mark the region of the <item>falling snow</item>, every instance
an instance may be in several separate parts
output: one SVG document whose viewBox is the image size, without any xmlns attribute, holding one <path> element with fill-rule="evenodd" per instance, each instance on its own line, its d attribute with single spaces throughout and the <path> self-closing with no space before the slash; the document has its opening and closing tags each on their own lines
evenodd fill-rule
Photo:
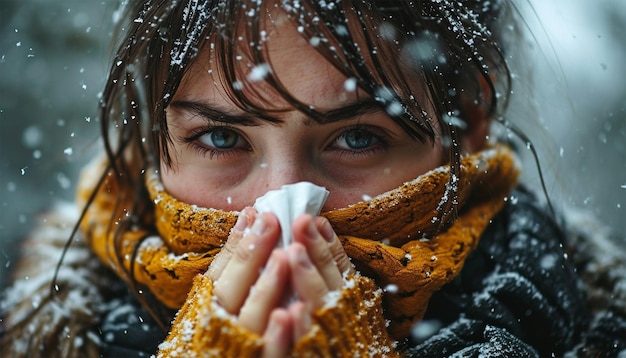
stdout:
<svg viewBox="0 0 626 358">
<path fill-rule="evenodd" d="M 351 78 L 346 79 L 344 83 L 344 89 L 349 92 L 353 92 L 356 90 L 357 86 L 357 79 L 353 77 L 349 77 Z"/>
<path fill-rule="evenodd" d="M 256 66 L 255 66 L 248 75 L 247 79 L 252 82 L 257 82 L 262 80 L 267 76 L 270 71 L 270 66 L 267 64 L 261 64 Z"/>
<path fill-rule="evenodd" d="M 77 71 L 78 66 L 72 63 L 63 63 L 67 71 L 62 71 L 52 67 L 53 61 L 48 62 L 40 60 L 47 57 L 42 46 L 35 46 L 27 36 L 29 31 L 20 31 L 16 28 L 10 36 L 6 36 L 7 48 L 24 51 L 18 59 L 9 52 L 2 54 L 2 63 L 9 68 L 8 66 L 33 70 L 32 72 L 22 70 L 14 72 L 23 76 L 27 76 L 31 73 L 43 74 L 38 78 L 25 78 L 20 80 L 35 94 L 42 89 L 46 89 L 45 83 L 49 83 L 68 100 L 75 102 L 74 106 L 75 114 L 71 115 L 60 115 L 56 107 L 61 107 L 64 103 L 52 94 L 46 96 L 53 104 L 46 107 L 40 114 L 36 114 L 32 119 L 27 115 L 16 116 L 15 118 L 23 118 L 25 123 L 36 123 L 19 129 L 10 135 L 16 137 L 3 142 L 2 153 L 9 153 L 3 143 L 7 143 L 16 148 L 22 146 L 27 148 L 27 155 L 18 157 L 19 153 L 15 153 L 15 164 L 8 170 L 2 173 L 13 173 L 4 178 L 6 185 L 0 185 L 5 194 L 19 193 L 20 202 L 28 202 L 32 200 L 23 200 L 24 193 L 34 191 L 36 195 L 41 191 L 48 190 L 52 186 L 64 189 L 71 189 L 76 176 L 72 173 L 49 173 L 50 176 L 46 188 L 37 186 L 36 190 L 25 180 L 39 176 L 34 174 L 38 167 L 35 160 L 46 159 L 38 163 L 45 162 L 56 170 L 58 163 L 52 158 L 64 157 L 58 153 L 62 150 L 65 157 L 72 157 L 81 153 L 81 147 L 75 146 L 67 147 L 68 143 L 55 147 L 53 151 L 44 145 L 59 133 L 63 133 L 60 137 L 67 137 L 67 132 L 75 130 L 75 122 L 93 127 L 97 121 L 94 115 L 84 115 L 88 112 L 77 102 L 95 102 L 96 95 L 90 92 L 99 90 L 93 79 L 101 75 L 92 71 L 90 67 L 82 67 Z M 565 176 L 567 181 L 581 180 L 582 185 L 578 182 L 571 183 L 574 190 L 581 187 L 585 190 L 580 190 L 583 200 L 577 203 L 589 207 L 594 207 L 598 205 L 605 205 L 611 208 L 609 214 L 617 210 L 618 218 L 623 215 L 623 208 L 625 201 L 614 202 L 621 199 L 614 194 L 623 196 L 626 185 L 623 181 L 625 176 L 620 177 L 618 182 L 614 181 L 607 185 L 608 195 L 601 196 L 590 196 L 596 191 L 589 186 L 595 185 L 602 180 L 593 180 L 604 175 L 604 171 L 596 170 L 593 162 L 600 163 L 604 156 L 592 155 L 597 145 L 608 158 L 618 158 L 605 160 L 611 164 L 607 172 L 618 172 L 624 167 L 614 166 L 616 160 L 623 159 L 623 152 L 618 152 L 614 144 L 622 138 L 624 134 L 619 134 L 620 128 L 616 126 L 621 123 L 619 119 L 614 119 L 614 126 L 599 134 L 595 134 L 593 129 L 587 130 L 586 127 L 576 130 L 583 133 L 581 137 L 573 137 L 568 139 L 575 143 L 592 137 L 593 141 L 591 145 L 587 141 L 584 146 L 577 147 L 567 144 L 557 148 L 558 155 L 564 162 L 568 174 L 571 166 L 576 173 L 576 177 Z M 438 64 L 446 63 L 447 59 L 438 53 L 440 47 L 435 39 L 426 36 L 409 44 L 403 51 L 403 56 L 427 63 Z M 201 31 L 208 15 L 202 12 L 198 1 L 192 1 L 195 12 L 187 12 L 185 16 L 189 24 L 186 30 L 191 34 L 197 31 Z M 180 65 L 184 57 L 196 50 L 191 42 L 177 42 L 170 53 L 172 65 Z M 436 322 L 424 322 L 415 326 L 412 333 L 416 339 L 423 339 L 428 337 L 438 330 L 440 325 Z M 584 78 L 586 72 L 593 77 L 594 81 L 586 80 L 581 82 L 590 84 L 587 86 L 570 85 L 571 88 L 584 88 L 583 92 L 589 93 L 589 88 L 597 82 L 602 84 L 602 78 L 596 71 L 572 71 L 577 77 Z M 78 38 L 82 41 L 96 41 L 92 35 L 101 34 L 105 38 L 111 31 L 100 31 L 97 20 L 88 26 L 84 25 L 81 29 L 83 36 L 86 32 L 91 35 L 86 38 Z M 394 28 L 383 23 L 379 27 L 378 32 L 381 37 L 388 40 L 394 40 L 402 35 Z M 259 81 L 265 78 L 270 71 L 260 65 L 252 69 L 247 79 L 251 81 Z M 388 113 L 393 114 L 402 114 L 402 108 L 400 102 L 393 102 L 393 98 L 383 95 Z M 558 257 L 546 255 L 540 258 L 539 264 L 541 268 L 548 269 L 558 262 Z M 572 117 L 561 120 L 551 117 L 549 113 L 543 113 L 541 115 L 547 117 L 558 126 L 565 129 L 565 125 L 575 127 L 570 121 Z M 344 82 L 344 90 L 351 92 L 357 89 L 357 82 L 355 78 L 350 78 Z M 88 19 L 99 19 L 103 12 L 101 7 L 93 5 L 93 13 Z M 609 64 L 597 64 L 610 76 L 615 74 L 610 70 L 620 67 Z M 575 119 L 586 118 L 585 123 L 602 122 L 596 118 L 590 119 L 594 116 L 589 116 L 583 113 Z M 20 218 L 13 221 L 25 224 L 31 215 L 26 215 L 17 210 Z M 74 74 L 79 73 L 82 77 L 69 79 L 66 86 L 63 80 L 71 70 Z M 76 54 L 64 54 L 64 58 L 71 58 L 75 61 L 87 62 Z M 118 21 L 122 18 L 120 11 L 114 11 L 108 20 Z M 309 39 L 312 46 L 319 46 L 323 39 L 315 36 Z M 10 118 L 6 114 L 9 110 L 5 101 L 1 99 L 3 118 Z M 549 26 L 563 26 L 563 21 L 546 21 L 545 24 Z M 15 103 L 29 103 L 28 107 L 35 107 L 40 104 L 35 101 L 28 101 L 20 100 Z M 59 15 L 58 24 L 60 29 L 52 29 L 56 31 L 61 31 L 64 23 L 63 15 Z M 67 88 L 70 87 L 83 92 L 82 97 L 72 94 Z M 135 23 L 147 23 L 151 21 L 149 18 L 137 17 Z M 21 62 L 28 62 L 25 60 L 41 62 L 32 62 L 31 67 L 19 67 Z M 460 128 L 466 123 L 456 122 L 452 120 L 447 122 Z M 610 91 L 617 92 L 614 87 L 606 86 L 604 95 Z M 49 125 L 63 127 L 59 132 L 56 127 L 54 132 L 49 130 Z M 570 65 L 568 56 L 563 56 L 565 63 L 565 70 Z M 560 135 L 570 135 L 572 131 L 568 128 Z M 76 137 L 85 139 L 84 133 L 79 131 Z M 589 105 L 591 113 L 598 113 L 598 110 Z M 607 97 L 602 101 L 597 102 L 609 103 L 611 97 Z M 60 33 L 54 32 L 49 36 L 65 36 Z M 340 34 L 344 32 L 345 28 L 338 27 L 337 30 Z M 232 87 L 239 88 L 243 84 L 235 83 Z M 232 197 L 226 199 L 228 204 L 232 204 Z M 562 31 L 572 37 L 572 31 Z M 550 169 L 552 163 L 548 160 L 546 166 Z M 370 200 L 369 196 L 364 195 L 362 200 Z M 391 169 L 385 168 L 384 173 L 389 174 Z M 326 2 L 325 6 L 332 6 L 333 2 Z M 262 163 L 261 168 L 267 168 L 267 163 Z M 40 301 L 34 300 L 33 305 L 39 305 Z M 77 345 L 84 344 L 81 340 L 77 339 Z M 49 4 L 40 6 L 54 6 L 53 1 Z M 616 46 L 616 51 L 620 51 L 623 47 Z M 266 36 L 263 32 L 260 37 L 265 40 Z M 7 77 L 7 85 L 13 83 Z M 574 84 L 578 83 L 581 80 L 574 79 Z M 150 238 L 143 243 L 150 244 Z M 561 45 L 560 41 L 555 41 L 556 45 Z M 576 46 L 584 50 L 586 46 Z M 580 59 L 580 56 L 572 56 L 572 58 Z M 96 55 L 96 61 L 102 61 Z M 11 227 L 3 223 L 2 227 Z M 580 32 L 575 33 L 580 39 Z M 158 196 L 154 203 L 160 201 Z M 123 65 L 120 60 L 117 66 Z M 66 119 L 55 119 L 62 116 Z M 37 8 L 37 12 L 45 12 Z M 297 30 L 303 32 L 304 27 Z M 547 31 L 557 35 L 555 31 Z M 108 37 L 103 42 L 109 42 Z M 586 156 L 591 156 L 591 162 Z M 435 255 L 430 260 L 436 260 Z M 556 143 L 562 142 L 557 138 Z M 6 261 L 7 268 L 10 261 Z M 387 292 L 391 291 L 388 285 Z M 581 61 L 581 66 L 586 64 Z M 45 123 L 50 123 L 47 128 Z M 576 8 L 584 8 L 582 5 Z M 33 71 L 39 68 L 39 72 Z M 75 137 L 73 131 L 71 137 Z M 617 111 L 614 118 L 618 116 Z M 55 40 L 50 43 L 57 43 Z M 166 98 L 172 95 L 167 94 Z M 609 201 L 602 198 L 609 198 Z M 104 43 L 101 47 L 106 47 Z M 7 95 L 11 95 L 8 90 Z M 572 165 L 570 161 L 575 161 Z M 537 4 L 543 6 L 549 5 Z"/>
</svg>

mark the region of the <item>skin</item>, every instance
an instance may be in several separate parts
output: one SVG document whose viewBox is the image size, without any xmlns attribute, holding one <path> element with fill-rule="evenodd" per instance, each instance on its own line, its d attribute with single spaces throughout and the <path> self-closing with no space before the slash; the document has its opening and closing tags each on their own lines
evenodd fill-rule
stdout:
<svg viewBox="0 0 626 358">
<path fill-rule="evenodd" d="M 200 113 L 197 108 L 218 109 L 226 115 L 244 116 L 243 112 L 228 98 L 218 79 L 210 73 L 212 54 L 204 51 L 190 68 L 167 110 L 168 127 L 173 139 L 168 148 L 173 155 L 173 166 L 161 166 L 162 182 L 170 194 L 187 203 L 225 210 L 243 210 L 227 242 L 206 273 L 215 283 L 214 293 L 218 301 L 227 311 L 236 316 L 241 326 L 262 336 L 265 342 L 263 357 L 285 356 L 293 344 L 311 329 L 311 313 L 323 306 L 326 293 L 342 289 L 342 274 L 355 271 L 327 219 L 302 214 L 292 225 L 294 243 L 283 249 L 275 248 L 280 236 L 280 226 L 275 216 L 269 213 L 259 214 L 249 206 L 264 193 L 290 183 L 309 181 L 328 189 L 331 193 L 322 211 L 343 207 L 394 188 L 442 164 L 444 160 L 438 135 L 433 143 L 422 143 L 411 138 L 380 109 L 370 108 L 364 111 L 349 110 L 350 116 L 321 125 L 288 105 L 262 81 L 243 81 L 243 91 L 254 94 L 282 122 L 271 124 L 252 118 L 253 125 L 215 122 Z M 347 79 L 335 69 L 305 41 L 289 21 L 274 21 L 268 28 L 267 49 L 273 73 L 296 98 L 331 116 L 338 111 L 371 100 L 360 91 L 347 89 L 344 85 Z M 293 291 L 299 299 L 286 307 L 281 304 L 283 297 Z M 470 142 L 463 141 L 468 150 L 475 146 Z"/>
<path fill-rule="evenodd" d="M 229 239 L 206 273 L 215 283 L 214 294 L 221 306 L 238 317 L 238 323 L 243 327 L 262 336 L 265 342 L 263 357 L 285 356 L 293 344 L 311 329 L 311 313 L 324 305 L 324 296 L 330 291 L 340 290 L 342 286 L 342 272 L 353 273 L 353 268 L 333 230 L 325 218 L 302 215 L 295 220 L 292 227 L 294 242 L 285 249 L 274 249 L 280 235 L 280 228 L 276 217 L 270 213 L 257 214 L 253 208 L 245 208 Z M 282 307 L 281 302 L 291 287 L 299 299 L 287 307 Z"/>
<path fill-rule="evenodd" d="M 239 210 L 252 204 L 256 198 L 285 184 L 308 181 L 327 188 L 330 194 L 322 211 L 338 208 L 363 200 L 364 194 L 371 197 L 394 188 L 443 163 L 442 149 L 439 141 L 422 143 L 413 139 L 392 120 L 382 108 L 357 104 L 373 102 L 371 98 L 358 90 L 349 91 L 343 86 L 347 79 L 320 55 L 297 31 L 291 22 L 276 20 L 268 26 L 268 39 L 266 43 L 273 72 L 294 97 L 332 118 L 337 111 L 348 108 L 351 114 L 342 119 L 324 124 L 319 124 L 290 106 L 262 81 L 243 81 L 245 93 L 258 93 L 258 102 L 267 101 L 268 111 L 282 110 L 272 115 L 283 122 L 272 124 L 254 118 L 251 126 L 214 122 L 198 113 L 197 107 L 221 111 L 224 115 L 239 116 L 245 115 L 226 95 L 219 78 L 210 71 L 214 64 L 208 60 L 213 55 L 204 50 L 188 71 L 166 112 L 169 130 L 173 138 L 173 166 L 162 165 L 162 181 L 170 193 L 186 203 L 228 210 Z M 237 136 L 236 143 L 230 148 L 218 148 L 216 135 Z M 370 140 L 370 144 L 362 148 L 351 148 L 350 136 Z M 241 66 L 254 65 L 244 58 Z"/>
</svg>

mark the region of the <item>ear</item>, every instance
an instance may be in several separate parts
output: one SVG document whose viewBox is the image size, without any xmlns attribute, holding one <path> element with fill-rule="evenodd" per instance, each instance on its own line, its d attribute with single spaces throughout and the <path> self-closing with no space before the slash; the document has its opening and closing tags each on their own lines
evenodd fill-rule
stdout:
<svg viewBox="0 0 626 358">
<path fill-rule="evenodd" d="M 492 118 L 485 109 L 477 108 L 475 104 L 473 111 L 467 111 L 467 128 L 461 132 L 461 145 L 464 152 L 472 153 L 483 149 L 486 145 Z"/>
<path fill-rule="evenodd" d="M 478 80 L 480 91 L 480 100 L 477 104 L 473 97 L 463 101 L 463 110 L 467 124 L 467 126 L 461 133 L 461 143 L 463 151 L 471 153 L 478 151 L 484 148 L 487 143 L 487 137 L 489 132 L 492 119 L 492 115 L 489 111 L 492 99 L 492 90 L 484 77 L 478 75 Z"/>
</svg>

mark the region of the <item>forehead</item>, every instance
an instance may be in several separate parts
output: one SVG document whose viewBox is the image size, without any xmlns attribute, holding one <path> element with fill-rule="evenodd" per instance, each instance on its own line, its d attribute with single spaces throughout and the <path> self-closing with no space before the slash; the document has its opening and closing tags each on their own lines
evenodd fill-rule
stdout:
<svg viewBox="0 0 626 358">
<path fill-rule="evenodd" d="M 232 100 L 232 94 L 254 100 L 255 104 L 263 103 L 277 108 L 290 106 L 277 88 L 281 88 L 298 101 L 319 110 L 335 107 L 338 102 L 354 101 L 358 95 L 362 95 L 353 84 L 353 79 L 349 79 L 316 50 L 316 39 L 306 39 L 302 34 L 298 24 L 290 19 L 284 9 L 274 8 L 261 16 L 257 34 L 250 35 L 256 28 L 246 28 L 251 25 L 245 21 L 240 22 L 230 38 L 224 39 L 214 34 L 201 45 L 201 51 L 189 68 L 176 94 L 179 99 L 206 99 L 212 101 Z M 226 51 L 221 40 L 232 41 L 232 48 Z"/>
</svg>

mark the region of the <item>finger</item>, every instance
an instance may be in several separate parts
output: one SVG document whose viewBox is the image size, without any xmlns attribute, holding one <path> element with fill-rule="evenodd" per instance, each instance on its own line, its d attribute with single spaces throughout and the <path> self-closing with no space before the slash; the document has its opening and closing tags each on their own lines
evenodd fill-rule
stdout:
<svg viewBox="0 0 626 358">
<path fill-rule="evenodd" d="M 289 275 L 289 270 L 287 254 L 284 250 L 277 249 L 273 251 L 268 262 L 259 278 L 250 291 L 250 293 L 240 311 L 238 321 L 241 326 L 255 333 L 261 334 L 265 330 L 269 317 L 270 313 L 280 302 L 284 292 Z"/>
<path fill-rule="evenodd" d="M 235 248 L 244 236 L 245 229 L 250 227 L 256 218 L 257 213 L 255 209 L 250 207 L 247 207 L 240 213 L 236 223 L 230 233 L 227 241 L 220 251 L 213 260 L 206 273 L 207 276 L 214 282 L 218 280 L 226 265 L 232 256 Z"/>
<path fill-rule="evenodd" d="M 296 342 L 310 331 L 312 325 L 311 322 L 311 313 L 301 301 L 299 301 L 289 306 L 288 311 L 290 316 L 293 323 L 293 341 Z"/>
<path fill-rule="evenodd" d="M 264 266 L 280 235 L 280 227 L 277 219 L 273 214 L 264 213 L 257 216 L 250 230 L 246 230 L 244 236 L 232 251 L 232 255 L 215 284 L 214 293 L 220 305 L 230 313 L 237 315 L 242 305 L 249 293 L 251 287 L 257 279 L 259 275 L 260 268 Z"/>
<path fill-rule="evenodd" d="M 308 255 L 321 275 L 330 290 L 336 290 L 342 288 L 342 274 L 338 267 L 332 252 L 330 250 L 330 246 L 327 238 L 331 239 L 336 235 L 325 218 L 320 218 L 316 220 L 310 215 L 306 214 L 300 216 L 294 220 L 292 227 L 295 241 L 302 243 L 306 247 Z"/>
<path fill-rule="evenodd" d="M 285 309 L 277 309 L 272 312 L 270 317 L 268 326 L 263 336 L 264 346 L 263 345 L 262 358 L 286 357 L 291 347 L 293 340 L 291 336 L 292 326 L 290 315 Z"/>
<path fill-rule="evenodd" d="M 339 271 L 342 275 L 347 274 L 354 274 L 355 270 L 354 266 L 347 255 L 341 242 L 327 219 L 322 217 L 316 217 L 315 219 L 320 232 L 329 243 L 329 249 L 333 257 Z"/>
<path fill-rule="evenodd" d="M 296 294 L 299 299 L 309 306 L 313 310 L 322 307 L 324 303 L 324 298 L 329 290 L 324 280 L 316 268 L 311 261 L 304 246 L 300 243 L 294 242 L 287 248 L 289 261 L 291 272 L 291 283 Z"/>
</svg>

